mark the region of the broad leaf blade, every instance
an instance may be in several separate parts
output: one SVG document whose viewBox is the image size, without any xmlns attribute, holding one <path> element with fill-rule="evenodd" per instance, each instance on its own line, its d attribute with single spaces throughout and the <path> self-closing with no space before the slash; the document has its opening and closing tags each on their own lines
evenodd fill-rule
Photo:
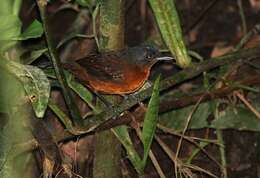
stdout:
<svg viewBox="0 0 260 178">
<path fill-rule="evenodd" d="M 143 162 L 143 165 L 145 165 L 149 154 L 150 149 L 153 139 L 156 128 L 158 118 L 159 104 L 159 85 L 160 77 L 158 77 L 155 82 L 152 95 L 148 105 L 148 108 L 145 117 L 143 125 L 142 133 L 141 138 L 144 148 L 144 154 L 142 162 Z"/>
<path fill-rule="evenodd" d="M 0 40 L 11 40 L 11 39 L 20 35 L 21 26 L 21 22 L 17 16 L 15 15 L 2 15 L 4 16 L 0 16 Z"/>
<path fill-rule="evenodd" d="M 1 59 L 3 60 L 0 60 L 0 66 L 4 67 L 6 69 L 11 73 L 16 76 L 23 85 L 23 86 L 28 97 L 32 105 L 34 110 L 37 117 L 43 117 L 46 109 L 47 107 L 48 101 L 50 94 L 50 85 L 49 81 L 46 76 L 42 70 L 36 67 L 28 65 L 21 65 L 21 64 L 6 60 Z"/>
<path fill-rule="evenodd" d="M 183 130 L 187 121 L 189 115 L 192 111 L 194 107 L 194 105 L 193 105 L 182 108 L 178 109 L 177 109 L 164 113 L 160 115 L 159 123 L 166 127 L 170 128 L 176 131 L 176 132 L 181 131 Z M 192 118 L 189 124 L 189 129 L 199 129 L 208 127 L 209 125 L 207 120 L 210 114 L 211 114 L 210 103 L 211 102 L 207 102 L 205 103 L 201 103 L 193 114 Z"/>
<path fill-rule="evenodd" d="M 2 53 L 10 47 L 16 44 L 16 41 L 12 41 L 12 38 L 15 37 L 19 36 L 21 31 L 21 26 L 22 24 L 19 18 L 20 4 L 21 6 L 22 1 L 20 0 L 3 0 L 5 1 L 1 1 L 0 12 L 0 52 Z"/>
<path fill-rule="evenodd" d="M 222 111 L 218 113 L 217 119 L 216 119 L 211 123 L 210 127 L 218 129 L 231 129 L 229 128 L 240 130 L 260 131 L 260 121 L 249 109 L 244 107 L 245 106 L 230 107 L 229 105 L 229 107 Z M 258 104 L 258 108 L 259 108 L 259 104 Z M 260 101 L 257 102 L 255 103 L 260 103 L 258 102 Z M 256 107 L 257 105 L 257 104 L 255 105 Z"/>
</svg>

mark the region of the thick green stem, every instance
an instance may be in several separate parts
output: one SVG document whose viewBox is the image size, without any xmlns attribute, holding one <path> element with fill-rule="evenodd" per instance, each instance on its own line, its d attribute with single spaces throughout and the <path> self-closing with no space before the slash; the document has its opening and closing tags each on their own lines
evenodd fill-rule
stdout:
<svg viewBox="0 0 260 178">
<path fill-rule="evenodd" d="M 100 49 L 103 50 L 115 50 L 122 49 L 124 46 L 124 21 L 125 23 L 124 16 L 124 11 L 125 1 L 123 0 L 104 0 L 106 1 L 102 1 L 100 8 Z"/>
<path fill-rule="evenodd" d="M 99 47 L 101 51 L 112 50 L 116 50 L 124 48 L 124 10 L 125 0 L 107 0 L 101 1 L 100 8 L 100 29 Z M 111 131 L 107 129 L 107 131 L 96 133 L 95 137 L 96 139 L 96 145 L 94 165 L 94 178 L 112 177 L 114 178 L 121 177 L 120 161 L 121 157 L 121 144 Z"/>
</svg>

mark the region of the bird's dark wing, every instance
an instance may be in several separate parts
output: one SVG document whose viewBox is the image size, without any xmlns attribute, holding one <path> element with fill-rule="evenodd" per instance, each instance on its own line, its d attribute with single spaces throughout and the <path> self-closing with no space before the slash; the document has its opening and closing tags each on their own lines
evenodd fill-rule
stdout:
<svg viewBox="0 0 260 178">
<path fill-rule="evenodd" d="M 76 61 L 79 65 L 85 69 L 87 74 L 94 79 L 106 82 L 107 81 L 118 83 L 122 83 L 126 80 L 124 70 L 125 65 L 126 61 L 122 61 L 125 59 L 120 59 L 125 56 L 120 53 L 116 54 L 107 52 L 108 53 L 99 54 L 95 55 L 91 55 L 85 58 Z"/>
</svg>

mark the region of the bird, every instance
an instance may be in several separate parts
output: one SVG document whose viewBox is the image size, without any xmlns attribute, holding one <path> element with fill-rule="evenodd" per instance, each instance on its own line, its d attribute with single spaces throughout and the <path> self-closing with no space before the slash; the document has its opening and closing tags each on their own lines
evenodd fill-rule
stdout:
<svg viewBox="0 0 260 178">
<path fill-rule="evenodd" d="M 123 95 L 133 93 L 140 89 L 148 79 L 152 67 L 157 61 L 166 60 L 172 60 L 172 57 L 161 57 L 159 50 L 153 47 L 149 46 L 136 46 L 114 51 L 110 51 L 93 54 L 87 56 L 76 61 L 63 63 L 63 67 L 74 75 L 81 83 L 95 92 L 106 94 L 116 94 Z"/>
</svg>

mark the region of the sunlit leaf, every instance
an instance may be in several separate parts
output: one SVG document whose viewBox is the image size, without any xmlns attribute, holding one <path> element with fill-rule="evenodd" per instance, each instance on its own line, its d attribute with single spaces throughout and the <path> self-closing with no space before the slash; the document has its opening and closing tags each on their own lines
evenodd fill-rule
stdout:
<svg viewBox="0 0 260 178">
<path fill-rule="evenodd" d="M 5 70 L 2 70 L 2 68 L 0 68 L 0 108 L 0 112 L 3 113 L 7 113 L 10 111 L 10 107 L 14 106 L 18 104 L 21 97 L 24 96 L 24 93 L 20 90 L 23 89 L 21 82 L 18 81 L 17 78 Z"/>
<path fill-rule="evenodd" d="M 3 15 L 5 16 L 0 16 L 0 40 L 3 41 L 10 40 L 20 35 L 21 27 L 21 22 L 17 16 L 15 15 Z"/>
</svg>

